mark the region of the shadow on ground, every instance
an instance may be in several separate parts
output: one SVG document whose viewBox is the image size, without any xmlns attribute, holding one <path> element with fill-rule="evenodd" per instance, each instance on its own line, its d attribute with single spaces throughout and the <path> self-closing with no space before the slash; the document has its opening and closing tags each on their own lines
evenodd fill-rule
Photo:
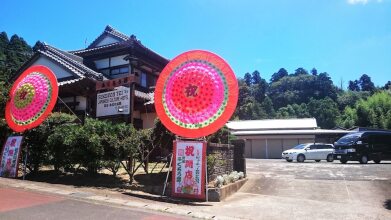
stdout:
<svg viewBox="0 0 391 220">
<path fill-rule="evenodd" d="M 391 199 L 389 199 L 384 202 L 384 207 L 389 210 L 391 210 Z"/>
<path fill-rule="evenodd" d="M 165 197 L 154 195 L 149 195 L 145 194 L 143 195 L 135 193 L 127 192 L 122 194 L 126 195 L 149 200 L 154 201 L 164 202 L 168 203 L 185 205 L 196 206 L 213 206 L 209 204 L 203 204 L 196 202 L 193 200 L 184 199 L 182 198 L 178 199 L 169 197 Z M 200 200 L 199 202 L 204 202 L 204 200 Z"/>
<path fill-rule="evenodd" d="M 49 183 L 54 184 L 59 184 L 76 186 L 81 187 L 109 188 L 129 188 L 128 181 L 121 178 L 112 176 L 113 175 L 99 173 L 97 174 L 90 174 L 86 172 L 73 173 L 69 173 L 57 172 L 53 170 L 46 171 L 39 171 L 38 173 L 26 175 L 26 180 Z"/>
<path fill-rule="evenodd" d="M 103 173 L 91 174 L 84 171 L 80 171 L 76 173 L 66 172 L 60 172 L 52 170 L 47 170 L 45 171 L 40 171 L 37 173 L 31 173 L 26 175 L 26 180 L 34 181 L 39 182 L 44 182 L 54 184 L 58 184 L 69 185 L 79 187 L 109 188 L 110 189 L 131 189 L 136 190 L 143 191 L 155 194 L 159 194 L 159 192 L 151 192 L 151 189 L 155 189 L 159 187 L 163 187 L 166 178 L 167 172 L 144 174 L 137 174 L 134 176 L 134 180 L 132 184 L 129 184 L 128 177 L 127 175 L 122 177 Z M 171 175 L 169 175 L 169 182 L 171 179 Z"/>
</svg>

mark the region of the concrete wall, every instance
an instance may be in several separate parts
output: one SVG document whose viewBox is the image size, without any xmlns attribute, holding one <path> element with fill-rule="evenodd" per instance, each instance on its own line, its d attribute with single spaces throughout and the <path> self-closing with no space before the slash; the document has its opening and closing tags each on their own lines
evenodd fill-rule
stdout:
<svg viewBox="0 0 391 220">
<path fill-rule="evenodd" d="M 272 159 L 276 159 L 281 158 L 282 151 L 289 149 L 299 144 L 304 143 L 310 143 L 315 141 L 315 135 L 274 135 L 272 136 L 261 136 L 245 137 L 245 147 L 244 154 L 246 158 Z"/>
</svg>

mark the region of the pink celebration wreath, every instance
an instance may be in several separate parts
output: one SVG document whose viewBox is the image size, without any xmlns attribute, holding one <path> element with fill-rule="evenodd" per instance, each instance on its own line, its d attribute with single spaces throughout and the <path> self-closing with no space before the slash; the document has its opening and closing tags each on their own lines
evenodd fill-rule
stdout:
<svg viewBox="0 0 391 220">
<path fill-rule="evenodd" d="M 184 52 L 172 60 L 162 71 L 157 82 L 155 92 L 155 106 L 158 116 L 164 125 L 172 132 L 183 137 L 194 138 L 205 136 L 215 132 L 227 122 L 233 113 L 236 107 L 238 96 L 238 84 L 235 76 L 231 68 L 222 58 L 211 52 L 199 50 Z"/>
<path fill-rule="evenodd" d="M 50 69 L 44 66 L 32 66 L 23 72 L 18 78 L 13 85 L 10 92 L 10 99 L 6 105 L 6 110 L 5 114 L 7 123 L 11 129 L 17 132 L 22 132 L 26 130 L 31 129 L 41 124 L 47 117 L 50 114 L 56 103 L 58 94 L 58 86 L 56 77 Z"/>
</svg>

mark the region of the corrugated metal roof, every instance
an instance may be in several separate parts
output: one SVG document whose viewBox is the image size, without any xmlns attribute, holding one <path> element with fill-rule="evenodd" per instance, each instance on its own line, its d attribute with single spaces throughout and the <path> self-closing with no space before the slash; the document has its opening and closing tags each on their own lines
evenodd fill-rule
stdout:
<svg viewBox="0 0 391 220">
<path fill-rule="evenodd" d="M 279 119 L 257 120 L 234 121 L 231 121 L 226 124 L 228 128 L 234 131 L 243 131 L 266 130 L 275 130 L 302 129 L 317 129 L 317 123 L 315 118 L 305 118 L 303 119 Z"/>
<path fill-rule="evenodd" d="M 307 129 L 303 130 L 261 130 L 253 131 L 255 130 L 249 131 L 234 131 L 230 133 L 237 136 L 251 136 L 258 135 L 256 136 L 263 135 L 308 135 L 329 134 L 345 134 L 354 132 L 356 131 L 342 130 L 338 130 L 318 129 Z"/>
</svg>

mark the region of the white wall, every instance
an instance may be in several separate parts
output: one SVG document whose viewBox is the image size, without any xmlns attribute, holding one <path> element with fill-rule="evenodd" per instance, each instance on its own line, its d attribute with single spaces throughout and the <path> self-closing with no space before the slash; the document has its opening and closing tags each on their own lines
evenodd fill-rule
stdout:
<svg viewBox="0 0 391 220">
<path fill-rule="evenodd" d="M 301 143 L 309 143 L 314 142 L 316 136 L 312 135 L 271 135 L 267 136 L 261 136 L 245 137 L 245 157 L 248 158 L 277 159 L 281 158 L 282 151 L 289 149 Z"/>
<path fill-rule="evenodd" d="M 116 66 L 122 65 L 129 64 L 129 62 L 123 59 L 127 56 L 125 55 L 120 55 L 122 56 L 111 57 L 111 63 L 110 65 L 111 67 Z"/>
<path fill-rule="evenodd" d="M 120 41 L 112 37 L 108 36 L 107 36 L 99 42 L 96 46 L 97 47 L 110 44 L 115 43 Z"/>
<path fill-rule="evenodd" d="M 75 76 L 72 74 L 67 70 L 58 64 L 54 62 L 43 56 L 41 56 L 31 65 L 43 65 L 51 69 L 56 76 L 59 81 L 62 78 L 70 77 L 71 76 Z"/>
</svg>

